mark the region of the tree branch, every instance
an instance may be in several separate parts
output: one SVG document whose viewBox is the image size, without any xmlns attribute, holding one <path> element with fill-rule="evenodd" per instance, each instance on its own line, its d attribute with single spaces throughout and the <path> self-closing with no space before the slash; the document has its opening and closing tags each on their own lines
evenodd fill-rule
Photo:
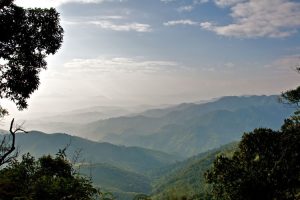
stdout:
<svg viewBox="0 0 300 200">
<path fill-rule="evenodd" d="M 17 156 L 17 153 L 13 155 L 11 155 L 15 150 L 16 149 L 15 144 L 16 133 L 18 132 L 22 132 L 27 133 L 27 131 L 26 131 L 21 128 L 21 126 L 17 127 L 15 128 L 17 129 L 13 129 L 14 125 L 14 117 L 11 122 L 9 131 L 11 136 L 12 136 L 12 141 L 11 145 L 7 147 L 6 144 L 5 138 L 2 140 L 1 145 L 1 150 L 5 153 L 2 155 L 0 155 L 0 166 L 11 161 L 11 160 Z"/>
</svg>

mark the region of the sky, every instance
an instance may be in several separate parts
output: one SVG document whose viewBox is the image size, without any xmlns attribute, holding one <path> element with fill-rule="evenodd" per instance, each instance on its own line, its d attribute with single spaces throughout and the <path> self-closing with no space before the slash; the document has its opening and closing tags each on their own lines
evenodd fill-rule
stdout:
<svg viewBox="0 0 300 200">
<path fill-rule="evenodd" d="M 300 0 L 295 0 L 16 0 L 17 5 L 27 7 L 55 7 L 61 15 L 61 24 L 65 30 L 64 41 L 62 46 L 58 53 L 47 58 L 48 69 L 41 73 L 41 85 L 28 101 L 29 107 L 24 113 L 28 114 L 38 112 L 49 113 L 102 105 L 126 106 L 133 105 L 157 105 L 199 101 L 222 96 L 237 95 L 244 95 L 279 94 L 283 91 L 296 87 L 299 82 L 299 76 L 294 69 L 300 62 Z M 12 114 L 17 114 L 11 103 L 6 102 Z"/>
</svg>

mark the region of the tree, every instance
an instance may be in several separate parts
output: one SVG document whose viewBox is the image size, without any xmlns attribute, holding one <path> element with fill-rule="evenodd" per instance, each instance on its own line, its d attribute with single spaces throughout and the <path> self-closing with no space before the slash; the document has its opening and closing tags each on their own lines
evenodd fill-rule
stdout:
<svg viewBox="0 0 300 200">
<path fill-rule="evenodd" d="M 61 46 L 63 35 L 63 30 L 59 23 L 59 15 L 54 8 L 46 9 L 34 8 L 36 9 L 24 9 L 11 3 L 0 9 L 0 25 L 1 29 L 0 46 L 0 58 L 4 60 L 6 63 L 1 65 L 0 76 L 0 98 L 7 98 L 15 102 L 19 109 L 23 109 L 27 107 L 27 103 L 26 101 L 32 93 L 34 91 L 38 88 L 39 82 L 39 73 L 41 69 L 45 69 L 47 64 L 45 60 L 46 56 L 50 54 L 54 54 Z"/>
<path fill-rule="evenodd" d="M 281 99 L 280 97 L 281 102 L 290 104 L 295 105 L 296 105 L 299 110 L 300 106 L 300 86 L 299 86 L 295 89 L 289 90 L 285 92 L 284 91 L 281 95 Z M 296 67 L 296 70 L 299 74 L 300 72 L 300 64 Z M 296 113 L 297 115 L 297 112 Z"/>
<path fill-rule="evenodd" d="M 284 121 L 280 131 L 276 131 L 269 129 L 265 129 L 261 128 L 249 133 L 245 133 L 240 143 L 238 148 L 234 153 L 232 157 L 227 157 L 223 155 L 217 157 L 211 169 L 207 171 L 205 175 L 207 182 L 212 185 L 212 194 L 214 199 L 231 200 L 291 200 L 300 199 L 300 109 L 300 86 L 295 89 L 283 92 L 280 98 L 281 102 L 296 106 L 297 110 L 294 115 Z M 300 66 L 296 67 L 297 72 L 300 72 Z"/>
<path fill-rule="evenodd" d="M 13 5 L 13 0 L 0 0 L 0 25 L 1 29 L 0 40 L 0 99 L 8 99 L 14 102 L 20 110 L 27 108 L 27 100 L 30 96 L 38 87 L 40 82 L 39 78 L 39 74 L 42 69 L 46 69 L 46 64 L 45 57 L 51 54 L 55 54 L 61 45 L 63 37 L 63 30 L 59 22 L 59 15 L 54 8 L 46 9 L 37 8 L 33 9 L 25 9 L 14 4 Z M 0 157 L 0 161 L 8 158 L 11 154 L 10 150 L 15 148 L 13 140 L 9 149 L 3 140 L 0 144 L 1 153 Z M 0 105 L 0 118 L 1 118 L 8 114 L 8 111 Z M 12 133 L 12 137 L 15 138 L 15 137 Z M 6 149 L 9 151 L 4 151 Z"/>
<path fill-rule="evenodd" d="M 55 157 L 49 156 L 51 155 L 41 157 L 37 160 L 29 154 L 24 155 L 21 162 L 14 160 L 5 168 L 0 171 L 0 194 L 1 200 L 21 199 L 26 200 L 38 200 L 42 199 L 53 200 L 84 200 L 101 199 L 101 194 L 98 189 L 93 187 L 90 179 L 79 175 L 71 163 L 67 160 L 63 149 Z"/>
<path fill-rule="evenodd" d="M 292 200 L 299 199 L 300 183 L 300 122 L 298 118 L 292 117 L 286 120 L 280 131 L 274 131 L 270 129 L 256 129 L 252 132 L 244 134 L 237 150 L 232 157 L 219 156 L 214 162 L 213 167 L 205 175 L 207 180 L 212 186 L 212 193 L 215 199 L 230 200 Z"/>
<path fill-rule="evenodd" d="M 282 93 L 281 97 L 281 101 L 285 103 L 294 104 L 299 108 L 300 104 L 300 86 L 295 89 L 286 91 L 287 92 Z"/>
</svg>

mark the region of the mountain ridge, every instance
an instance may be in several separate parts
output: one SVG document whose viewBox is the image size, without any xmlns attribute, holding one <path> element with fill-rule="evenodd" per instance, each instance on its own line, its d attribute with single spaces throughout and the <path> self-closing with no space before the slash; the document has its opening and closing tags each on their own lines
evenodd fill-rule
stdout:
<svg viewBox="0 0 300 200">
<path fill-rule="evenodd" d="M 87 137 L 117 144 L 129 146 L 137 146 L 155 149 L 173 154 L 178 154 L 182 156 L 191 156 L 239 139 L 244 132 L 248 132 L 257 127 L 266 127 L 276 129 L 280 128 L 280 125 L 286 117 L 293 113 L 294 109 L 278 102 L 278 96 L 274 95 L 270 96 L 263 95 L 261 96 L 242 96 L 244 97 L 230 96 L 221 98 L 213 102 L 198 104 L 183 104 L 182 109 L 176 109 L 172 108 L 169 113 L 165 114 L 165 110 L 161 110 L 165 115 L 161 116 L 160 110 L 155 110 L 155 115 L 160 117 L 148 117 L 138 115 L 133 117 L 126 117 L 109 119 L 104 121 L 99 121 L 89 125 L 84 129 L 88 132 Z M 105 127 L 105 122 L 111 125 Z M 147 122 L 151 122 L 144 126 Z"/>
<path fill-rule="evenodd" d="M 67 147 L 68 156 L 71 158 L 76 151 L 81 150 L 81 157 L 85 158 L 87 162 L 90 161 L 98 163 L 105 163 L 117 166 L 120 166 L 124 169 L 131 171 L 143 173 L 149 170 L 166 165 L 181 159 L 179 157 L 155 150 L 151 150 L 139 147 L 129 147 L 111 144 L 107 142 L 97 142 L 74 136 L 63 133 L 46 134 L 42 132 L 34 131 L 26 134 L 22 133 L 16 134 L 16 145 L 21 153 L 33 152 L 33 156 L 38 157 L 47 154 L 57 154 L 58 150 Z"/>
</svg>

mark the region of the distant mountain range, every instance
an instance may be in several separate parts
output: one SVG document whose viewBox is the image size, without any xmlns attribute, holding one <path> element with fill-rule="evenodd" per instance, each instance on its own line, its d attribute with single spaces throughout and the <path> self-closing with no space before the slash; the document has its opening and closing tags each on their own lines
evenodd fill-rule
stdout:
<svg viewBox="0 0 300 200">
<path fill-rule="evenodd" d="M 239 97 L 233 96 L 221 98 L 215 101 L 199 104 L 183 104 L 170 108 L 149 110 L 138 115 L 114 118 L 93 122 L 85 125 L 80 128 L 82 133 L 87 137 L 96 140 L 100 140 L 116 144 L 120 144 L 128 146 L 138 146 L 162 151 L 186 157 L 194 155 L 233 141 L 239 140 L 243 133 L 250 131 L 257 127 L 267 127 L 275 129 L 279 129 L 284 119 L 291 115 L 295 108 L 291 107 L 278 102 L 278 96 L 273 96 L 245 96 Z"/>
<path fill-rule="evenodd" d="M 171 154 L 176 154 L 182 157 L 189 157 L 230 142 L 239 140 L 243 133 L 250 131 L 257 127 L 266 127 L 275 129 L 279 129 L 284 119 L 293 114 L 294 108 L 288 105 L 279 103 L 277 95 L 267 96 L 231 96 L 219 98 L 209 101 L 194 103 L 185 103 L 173 106 L 152 109 L 132 108 L 127 109 L 116 107 L 109 107 L 101 106 L 75 110 L 56 115 L 45 117 L 25 123 L 25 129 L 29 130 L 34 127 L 34 130 L 46 130 L 49 134 L 53 131 L 66 133 L 97 141 L 107 142 L 120 145 L 144 147 L 144 148 L 162 151 Z M 133 111 L 143 111 L 136 114 Z"/>
<path fill-rule="evenodd" d="M 139 108 L 134 111 L 142 111 L 135 115 L 132 109 L 128 109 L 113 107 L 97 107 L 82 109 L 53 116 L 45 117 L 40 120 L 32 121 L 24 125 L 31 127 L 42 128 L 43 130 L 64 132 L 74 135 L 78 135 L 95 141 L 99 141 L 128 146 L 136 146 L 166 152 L 170 154 L 176 154 L 182 157 L 189 157 L 208 150 L 233 141 L 239 140 L 243 133 L 250 131 L 257 127 L 267 127 L 275 129 L 279 128 L 285 118 L 290 115 L 295 109 L 287 105 L 278 102 L 278 96 L 274 95 L 270 96 L 232 96 L 224 97 L 210 101 L 195 103 L 184 103 L 179 105 L 153 109 Z M 114 116 L 111 118 L 105 118 L 110 116 Z"/>
<path fill-rule="evenodd" d="M 137 106 L 126 107 L 110 106 L 97 106 L 89 107 L 58 113 L 36 113 L 29 115 L 23 115 L 19 116 L 18 121 L 22 123 L 25 122 L 25 128 L 28 130 L 37 130 L 48 133 L 61 132 L 71 133 L 77 135 L 83 135 L 79 131 L 81 127 L 85 124 L 90 123 L 96 121 L 103 120 L 116 117 L 125 116 L 131 116 L 137 113 L 143 112 L 150 109 L 169 107 L 166 105 L 157 106 L 145 105 L 139 105 Z"/>
</svg>

